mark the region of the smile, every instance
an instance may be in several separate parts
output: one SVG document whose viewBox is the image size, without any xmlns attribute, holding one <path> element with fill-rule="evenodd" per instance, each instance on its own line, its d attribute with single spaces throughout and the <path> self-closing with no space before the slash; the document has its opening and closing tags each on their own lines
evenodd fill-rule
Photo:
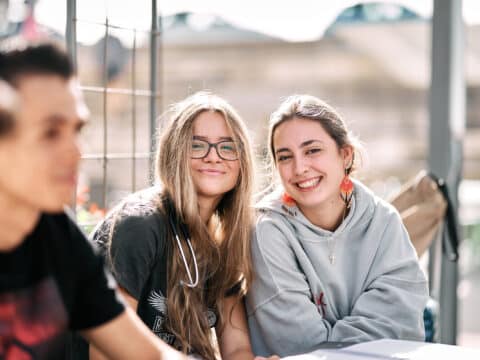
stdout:
<svg viewBox="0 0 480 360">
<path fill-rule="evenodd" d="M 223 175 L 224 173 L 224 172 L 219 170 L 213 169 L 199 169 L 198 171 L 201 173 L 208 175 L 216 176 Z"/>
<path fill-rule="evenodd" d="M 321 181 L 323 177 L 317 177 L 315 178 L 299 182 L 296 183 L 296 186 L 301 189 L 304 190 L 310 190 L 316 187 Z"/>
</svg>

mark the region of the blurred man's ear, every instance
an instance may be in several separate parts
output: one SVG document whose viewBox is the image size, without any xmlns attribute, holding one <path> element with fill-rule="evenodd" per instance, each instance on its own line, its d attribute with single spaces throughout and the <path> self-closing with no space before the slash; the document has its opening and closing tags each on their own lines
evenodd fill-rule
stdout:
<svg viewBox="0 0 480 360">
<path fill-rule="evenodd" d="M 11 131 L 14 126 L 15 116 L 19 108 L 19 98 L 16 90 L 7 83 L 6 81 L 0 80 L 0 136 L 4 135 Z"/>
</svg>

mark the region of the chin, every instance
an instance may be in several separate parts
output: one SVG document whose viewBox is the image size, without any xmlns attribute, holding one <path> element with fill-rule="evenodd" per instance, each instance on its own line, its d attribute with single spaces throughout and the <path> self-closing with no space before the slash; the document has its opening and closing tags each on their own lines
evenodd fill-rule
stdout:
<svg viewBox="0 0 480 360">
<path fill-rule="evenodd" d="M 198 192 L 203 194 L 206 196 L 216 197 L 217 196 L 222 196 L 233 188 L 234 187 L 222 186 L 203 186 L 205 187 L 200 187 L 198 188 Z"/>
<path fill-rule="evenodd" d="M 69 206 L 72 205 L 72 201 L 73 197 L 72 197 L 71 193 L 67 196 L 64 195 L 55 197 L 53 196 L 48 200 L 44 202 L 43 206 L 41 206 L 41 211 L 43 211 L 49 213 L 56 213 L 63 212 L 65 207 L 65 206 Z"/>
<path fill-rule="evenodd" d="M 43 206 L 42 212 L 49 213 L 59 213 L 63 212 L 66 205 L 68 204 L 64 203 L 61 203 L 63 204 L 50 204 L 44 207 Z"/>
<path fill-rule="evenodd" d="M 228 191 L 229 190 L 221 189 L 201 189 L 197 194 L 203 197 L 208 198 L 220 198 L 224 196 Z"/>
<path fill-rule="evenodd" d="M 207 191 L 206 191 L 200 193 L 201 196 L 207 198 L 220 198 L 224 196 L 226 192 Z"/>
<path fill-rule="evenodd" d="M 307 207 L 313 207 L 320 206 L 325 203 L 325 199 L 308 197 L 303 197 L 299 196 L 298 199 L 297 203 L 299 203 L 299 205 Z"/>
</svg>

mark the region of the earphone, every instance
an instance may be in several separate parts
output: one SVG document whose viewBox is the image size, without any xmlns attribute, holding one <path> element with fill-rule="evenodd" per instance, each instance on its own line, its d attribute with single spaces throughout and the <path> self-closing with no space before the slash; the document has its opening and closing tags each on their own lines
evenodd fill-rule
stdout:
<svg viewBox="0 0 480 360">
<path fill-rule="evenodd" d="M 175 223 L 178 222 L 174 218 L 174 211 L 169 203 L 168 216 L 169 222 L 182 258 L 189 280 L 189 283 L 187 283 L 182 280 L 179 282 L 181 286 L 186 286 L 190 288 L 194 288 L 198 285 L 199 279 L 198 268 L 196 256 L 193 248 L 191 242 L 188 230 L 185 225 L 181 221 L 179 224 L 180 229 L 184 238 L 186 241 L 192 257 L 194 265 L 195 275 L 195 281 L 194 281 L 187 262 L 185 255 L 177 230 Z"/>
</svg>

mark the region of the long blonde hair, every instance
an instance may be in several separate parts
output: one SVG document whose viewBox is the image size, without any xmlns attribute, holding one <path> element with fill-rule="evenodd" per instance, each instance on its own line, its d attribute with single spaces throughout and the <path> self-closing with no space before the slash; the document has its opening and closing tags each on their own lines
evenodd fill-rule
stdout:
<svg viewBox="0 0 480 360">
<path fill-rule="evenodd" d="M 204 358 L 213 359 L 215 353 L 211 333 L 205 313 L 208 307 L 216 307 L 220 330 L 226 320 L 222 315 L 222 303 L 226 293 L 243 278 L 246 286 L 251 283 L 252 274 L 250 252 L 250 242 L 252 222 L 251 199 L 253 188 L 253 157 L 250 143 L 245 125 L 235 110 L 222 98 L 206 92 L 199 92 L 172 106 L 171 111 L 172 115 L 163 129 L 159 138 L 155 172 L 161 184 L 163 193 L 171 199 L 178 215 L 188 228 L 197 259 L 201 283 L 194 289 L 179 285 L 180 280 L 185 280 L 187 275 L 177 247 L 172 245 L 172 254 L 168 266 L 167 286 L 168 298 L 167 302 L 168 314 L 167 327 L 177 338 L 185 352 L 193 350 Z M 213 111 L 222 115 L 239 150 L 240 173 L 236 186 L 224 195 L 211 219 L 205 224 L 199 216 L 197 197 L 190 167 L 190 152 L 193 136 L 193 124 L 198 115 L 206 111 Z M 187 250 L 187 263 L 192 264 L 191 256 Z"/>
</svg>

